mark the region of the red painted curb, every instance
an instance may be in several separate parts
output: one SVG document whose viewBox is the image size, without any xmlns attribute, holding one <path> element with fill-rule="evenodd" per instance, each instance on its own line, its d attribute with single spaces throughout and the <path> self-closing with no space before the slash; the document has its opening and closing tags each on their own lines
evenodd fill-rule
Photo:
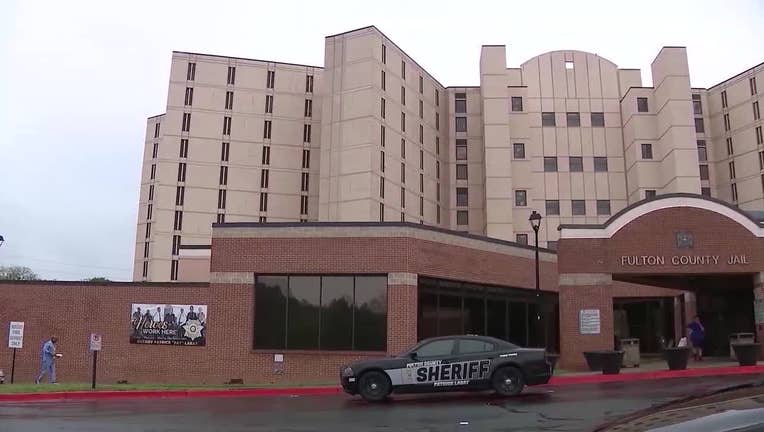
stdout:
<svg viewBox="0 0 764 432">
<path fill-rule="evenodd" d="M 688 369 L 676 371 L 664 370 L 645 372 L 641 372 L 627 373 L 615 375 L 605 375 L 601 374 L 595 375 L 563 376 L 553 377 L 547 385 L 567 385 L 618 382 L 629 382 L 645 380 L 654 380 L 676 378 L 733 375 L 758 374 L 764 374 L 764 366 L 729 366 L 731 367 L 703 368 Z"/>
</svg>

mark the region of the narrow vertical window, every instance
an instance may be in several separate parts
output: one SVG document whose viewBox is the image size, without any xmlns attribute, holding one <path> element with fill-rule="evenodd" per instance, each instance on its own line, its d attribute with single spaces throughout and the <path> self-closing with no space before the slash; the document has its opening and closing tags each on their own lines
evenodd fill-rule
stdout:
<svg viewBox="0 0 764 432">
<path fill-rule="evenodd" d="M 194 81 L 195 79 L 195 75 L 196 63 L 192 62 L 188 62 L 187 73 L 187 80 L 190 81 Z"/>
<path fill-rule="evenodd" d="M 385 64 L 386 64 L 386 47 L 383 43 L 382 45 L 382 63 Z"/>
<path fill-rule="evenodd" d="M 302 168 L 305 169 L 309 169 L 310 167 L 310 150 L 306 149 L 304 151 L 303 149 L 302 160 Z"/>
<path fill-rule="evenodd" d="M 419 91 L 421 95 L 423 92 L 423 86 L 424 88 L 423 82 L 423 78 L 420 74 L 419 79 Z"/>
<path fill-rule="evenodd" d="M 312 128 L 310 124 L 305 124 L 304 127 L 304 133 L 303 142 L 306 143 L 310 143 L 311 141 L 311 130 Z"/>
<path fill-rule="evenodd" d="M 182 131 L 187 133 L 190 129 L 191 115 L 191 113 L 183 113 L 182 124 Z"/>
<path fill-rule="evenodd" d="M 219 223 L 225 223 L 225 214 L 223 213 L 218 213 L 217 216 L 216 222 Z"/>
<path fill-rule="evenodd" d="M 380 113 L 381 116 L 384 120 L 386 117 L 386 103 L 384 98 L 381 98 L 381 102 Z"/>
<path fill-rule="evenodd" d="M 423 144 L 424 142 L 424 132 L 423 125 L 420 124 L 419 127 L 419 140 L 420 144 Z"/>
<path fill-rule="evenodd" d="M 156 159 L 158 154 L 158 148 L 159 144 L 158 143 L 154 143 L 153 145 L 152 156 L 153 159 Z"/>
<path fill-rule="evenodd" d="M 179 163 L 178 166 L 178 172 L 177 181 L 180 182 L 185 182 L 186 180 L 186 163 Z"/>
<path fill-rule="evenodd" d="M 406 155 L 406 144 L 405 139 L 402 138 L 401 141 L 401 151 L 400 151 L 402 160 L 403 159 L 405 159 Z"/>
<path fill-rule="evenodd" d="M 267 78 L 266 87 L 272 89 L 274 88 L 275 80 L 275 71 L 267 71 Z"/>
<path fill-rule="evenodd" d="M 266 139 L 271 139 L 271 133 L 272 121 L 270 120 L 265 120 L 264 123 L 264 129 L 263 138 Z"/>
<path fill-rule="evenodd" d="M 269 187 L 269 170 L 265 169 L 261 170 L 261 185 L 260 187 L 264 189 Z"/>
<path fill-rule="evenodd" d="M 152 184 L 150 185 L 149 186 L 148 197 L 148 201 L 152 201 L 153 200 L 154 192 L 154 185 Z"/>
<path fill-rule="evenodd" d="M 405 184 L 406 179 L 406 175 L 405 163 L 401 163 L 401 183 L 403 183 Z"/>
<path fill-rule="evenodd" d="M 233 108 L 233 98 L 234 94 L 231 90 L 226 92 L 225 109 L 228 110 L 232 110 Z"/>
<path fill-rule="evenodd" d="M 402 60 L 401 63 L 401 76 L 404 81 L 405 81 L 406 75 L 406 65 L 405 61 Z"/>
<path fill-rule="evenodd" d="M 155 179 L 156 173 L 156 164 L 152 164 L 151 167 L 150 174 L 150 178 L 151 180 Z"/>
<path fill-rule="evenodd" d="M 155 125 L 154 138 L 155 138 L 159 137 L 160 131 L 161 123 L 157 122 Z"/>
<path fill-rule="evenodd" d="M 751 95 L 756 95 L 757 93 L 757 86 L 756 77 L 753 77 L 749 79 L 749 83 L 750 91 Z"/>
<path fill-rule="evenodd" d="M 308 192 L 309 190 L 309 173 L 305 172 L 301 173 L 301 191 L 304 192 Z"/>
<path fill-rule="evenodd" d="M 385 155 L 384 151 L 381 151 L 380 154 L 380 170 L 383 174 L 385 171 Z"/>
<path fill-rule="evenodd" d="M 183 211 L 179 210 L 176 210 L 174 214 L 174 230 L 178 231 L 182 230 L 183 218 Z"/>
<path fill-rule="evenodd" d="M 188 139 L 181 139 L 180 142 L 180 146 L 179 157 L 182 158 L 187 158 L 188 156 Z"/>
<path fill-rule="evenodd" d="M 220 169 L 219 180 L 219 184 L 222 185 L 227 185 L 228 175 L 228 166 L 221 166 Z"/>
<path fill-rule="evenodd" d="M 406 119 L 405 112 L 401 112 L 401 131 L 404 132 L 406 131 Z"/>
<path fill-rule="evenodd" d="M 380 127 L 380 141 L 381 147 L 385 147 L 386 141 L 386 134 L 385 127 L 386 126 L 382 125 Z"/>
<path fill-rule="evenodd" d="M 312 75 L 306 75 L 306 87 L 305 92 L 308 93 L 312 93 L 313 91 L 313 86 L 314 76 Z"/>
<path fill-rule="evenodd" d="M 184 204 L 185 186 L 177 186 L 176 189 L 176 205 L 179 206 L 185 205 Z"/>
<path fill-rule="evenodd" d="M 265 104 L 265 113 L 270 114 L 274 113 L 273 112 L 273 95 L 266 95 Z"/>
<path fill-rule="evenodd" d="M 270 146 L 264 146 L 262 150 L 262 165 L 268 165 L 270 162 Z"/>
<path fill-rule="evenodd" d="M 226 142 L 223 142 L 221 146 L 221 161 L 225 162 L 229 161 L 229 155 L 230 143 Z"/>
<path fill-rule="evenodd" d="M 304 117 L 312 117 L 312 102 L 314 102 L 310 99 L 306 99 L 305 101 L 304 108 Z"/>
<path fill-rule="evenodd" d="M 400 192 L 400 194 L 401 208 L 405 208 L 406 204 L 405 203 L 405 188 L 401 187 Z"/>
<path fill-rule="evenodd" d="M 419 100 L 419 115 L 420 119 L 423 119 L 423 101 L 421 100 Z"/>
<path fill-rule="evenodd" d="M 381 70 L 381 88 L 384 92 L 386 89 L 386 74 L 384 70 Z"/>
<path fill-rule="evenodd" d="M 406 104 L 406 98 L 405 87 L 403 86 L 401 86 L 401 104 L 405 106 Z"/>
<path fill-rule="evenodd" d="M 222 135 L 230 135 L 231 131 L 231 117 L 227 116 L 224 116 L 223 127 Z"/>
<path fill-rule="evenodd" d="M 193 90 L 195 90 L 191 87 L 187 87 L 185 91 L 185 96 L 184 105 L 188 106 L 192 106 L 193 100 Z"/>
<path fill-rule="evenodd" d="M 267 211 L 268 198 L 268 194 L 265 192 L 261 192 L 260 197 L 260 211 Z"/>
<path fill-rule="evenodd" d="M 219 190 L 218 203 L 218 209 L 225 209 L 226 207 L 226 198 L 227 192 L 224 188 Z"/>
<path fill-rule="evenodd" d="M 230 85 L 234 85 L 235 81 L 236 67 L 232 66 L 228 66 L 227 84 Z"/>
<path fill-rule="evenodd" d="M 727 99 L 727 95 L 726 90 L 725 90 L 721 92 L 721 99 L 723 109 L 728 107 Z"/>
</svg>

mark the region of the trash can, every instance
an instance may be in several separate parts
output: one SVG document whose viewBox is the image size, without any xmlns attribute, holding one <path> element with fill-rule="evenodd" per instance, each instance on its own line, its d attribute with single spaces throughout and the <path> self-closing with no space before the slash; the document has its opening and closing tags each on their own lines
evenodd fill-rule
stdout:
<svg viewBox="0 0 764 432">
<path fill-rule="evenodd" d="M 640 363 L 640 340 L 637 338 L 628 338 L 624 339 L 621 339 L 621 350 L 624 351 L 622 367 L 639 367 Z"/>
<path fill-rule="evenodd" d="M 740 343 L 753 343 L 755 342 L 753 333 L 744 332 L 740 333 L 734 333 L 730 334 L 729 339 L 729 346 L 730 356 L 733 360 L 737 360 L 733 347 L 733 344 Z"/>
<path fill-rule="evenodd" d="M 623 361 L 623 351 L 607 350 L 602 350 L 600 351 L 589 351 L 583 353 L 587 363 L 591 371 L 602 371 L 602 373 L 607 375 L 612 374 L 618 374 L 620 371 L 621 365 Z"/>
<path fill-rule="evenodd" d="M 664 349 L 663 353 L 668 365 L 669 370 L 686 370 L 690 352 L 690 347 L 669 347 Z"/>
<path fill-rule="evenodd" d="M 755 366 L 757 363 L 757 359 L 759 354 L 760 346 L 762 346 L 758 343 L 750 342 L 741 342 L 733 344 L 733 348 L 735 351 L 736 357 L 740 366 Z"/>
</svg>

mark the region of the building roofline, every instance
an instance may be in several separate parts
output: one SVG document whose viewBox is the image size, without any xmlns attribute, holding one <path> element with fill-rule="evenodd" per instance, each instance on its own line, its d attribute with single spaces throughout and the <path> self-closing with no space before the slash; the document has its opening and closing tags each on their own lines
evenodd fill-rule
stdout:
<svg viewBox="0 0 764 432">
<path fill-rule="evenodd" d="M 674 198 L 692 198 L 699 199 L 715 203 L 723 206 L 738 213 L 758 226 L 764 227 L 764 222 L 756 220 L 751 215 L 724 201 L 712 197 L 708 197 L 701 195 L 689 193 L 671 193 L 669 194 L 661 195 L 651 198 L 638 201 L 622 209 L 611 217 L 605 222 L 601 224 L 560 224 L 557 230 L 568 229 L 605 229 L 623 215 L 631 210 L 647 203 Z"/>
<path fill-rule="evenodd" d="M 446 89 L 450 89 L 465 88 L 480 88 L 480 86 L 476 85 L 472 85 L 460 86 L 456 85 L 458 86 L 450 86 L 446 87 Z"/>
<path fill-rule="evenodd" d="M 147 116 L 147 120 L 158 117 L 166 115 L 166 111 L 165 113 L 158 114 L 148 117 Z"/>
<path fill-rule="evenodd" d="M 507 88 L 526 88 L 529 86 L 525 85 L 508 85 Z"/>
<path fill-rule="evenodd" d="M 740 76 L 745 74 L 756 68 L 761 66 L 764 65 L 764 62 L 762 62 L 741 72 L 716 84 L 707 88 L 707 90 L 710 90 L 727 82 L 739 77 Z"/>
<path fill-rule="evenodd" d="M 364 30 L 373 30 L 379 33 L 382 37 L 388 41 L 396 48 L 400 51 L 407 57 L 420 69 L 440 86 L 444 89 L 447 88 L 425 68 L 422 66 L 410 55 L 382 31 L 374 25 L 367 26 L 332 35 L 324 37 L 329 38 L 346 35 L 352 33 Z"/>
<path fill-rule="evenodd" d="M 654 89 L 654 87 L 648 86 L 630 86 L 624 94 L 622 98 L 621 98 L 619 102 L 622 102 L 626 97 L 632 89 Z"/>
<path fill-rule="evenodd" d="M 21 281 L 7 280 L 0 280 L 0 284 L 8 285 L 12 284 L 33 285 L 47 285 L 70 286 L 113 286 L 117 287 L 124 286 L 133 286 L 160 287 L 160 286 L 184 288 L 189 287 L 209 287 L 209 282 L 148 282 L 136 281 L 132 282 L 128 281 L 89 282 L 85 281 L 46 280 L 25 280 Z"/>
<path fill-rule="evenodd" d="M 506 44 L 482 44 L 481 47 L 506 47 Z"/>
<path fill-rule="evenodd" d="M 253 61 L 268 63 L 272 63 L 293 66 L 316 68 L 320 69 L 324 69 L 324 67 L 320 66 L 304 64 L 271 60 L 260 59 L 230 56 L 214 54 L 198 53 L 197 52 L 179 51 L 173 50 L 173 54 L 180 54 L 195 55 L 211 57 L 223 58 L 240 60 Z"/>
<path fill-rule="evenodd" d="M 535 250 L 534 246 L 520 244 L 515 242 L 493 238 L 427 225 L 409 222 L 267 222 L 263 223 L 257 222 L 232 222 L 228 223 L 213 223 L 211 228 L 260 228 L 264 229 L 275 228 L 310 227 L 331 227 L 335 228 L 340 227 L 402 227 L 435 232 L 491 243 L 531 250 Z M 556 255 L 557 251 L 547 248 L 539 247 L 540 251 Z"/>
</svg>

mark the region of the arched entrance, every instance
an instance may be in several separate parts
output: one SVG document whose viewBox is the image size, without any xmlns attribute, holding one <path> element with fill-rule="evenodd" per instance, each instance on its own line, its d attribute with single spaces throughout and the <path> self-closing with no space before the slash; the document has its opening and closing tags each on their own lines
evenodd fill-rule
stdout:
<svg viewBox="0 0 764 432">
<path fill-rule="evenodd" d="M 764 223 L 723 202 L 691 194 L 672 194 L 637 203 L 623 210 L 602 225 L 562 225 L 558 253 L 562 363 L 564 367 L 584 367 L 583 351 L 612 348 L 615 335 L 630 324 L 623 325 L 622 310 L 642 300 L 657 299 L 663 306 L 651 315 L 664 322 L 655 324 L 649 331 L 678 339 L 683 334 L 686 323 L 697 313 L 706 321 L 709 348 L 718 354 L 724 351 L 728 334 L 735 332 L 755 332 L 760 341 L 764 334 Z M 599 329 L 592 325 L 592 320 L 599 314 Z"/>
</svg>

